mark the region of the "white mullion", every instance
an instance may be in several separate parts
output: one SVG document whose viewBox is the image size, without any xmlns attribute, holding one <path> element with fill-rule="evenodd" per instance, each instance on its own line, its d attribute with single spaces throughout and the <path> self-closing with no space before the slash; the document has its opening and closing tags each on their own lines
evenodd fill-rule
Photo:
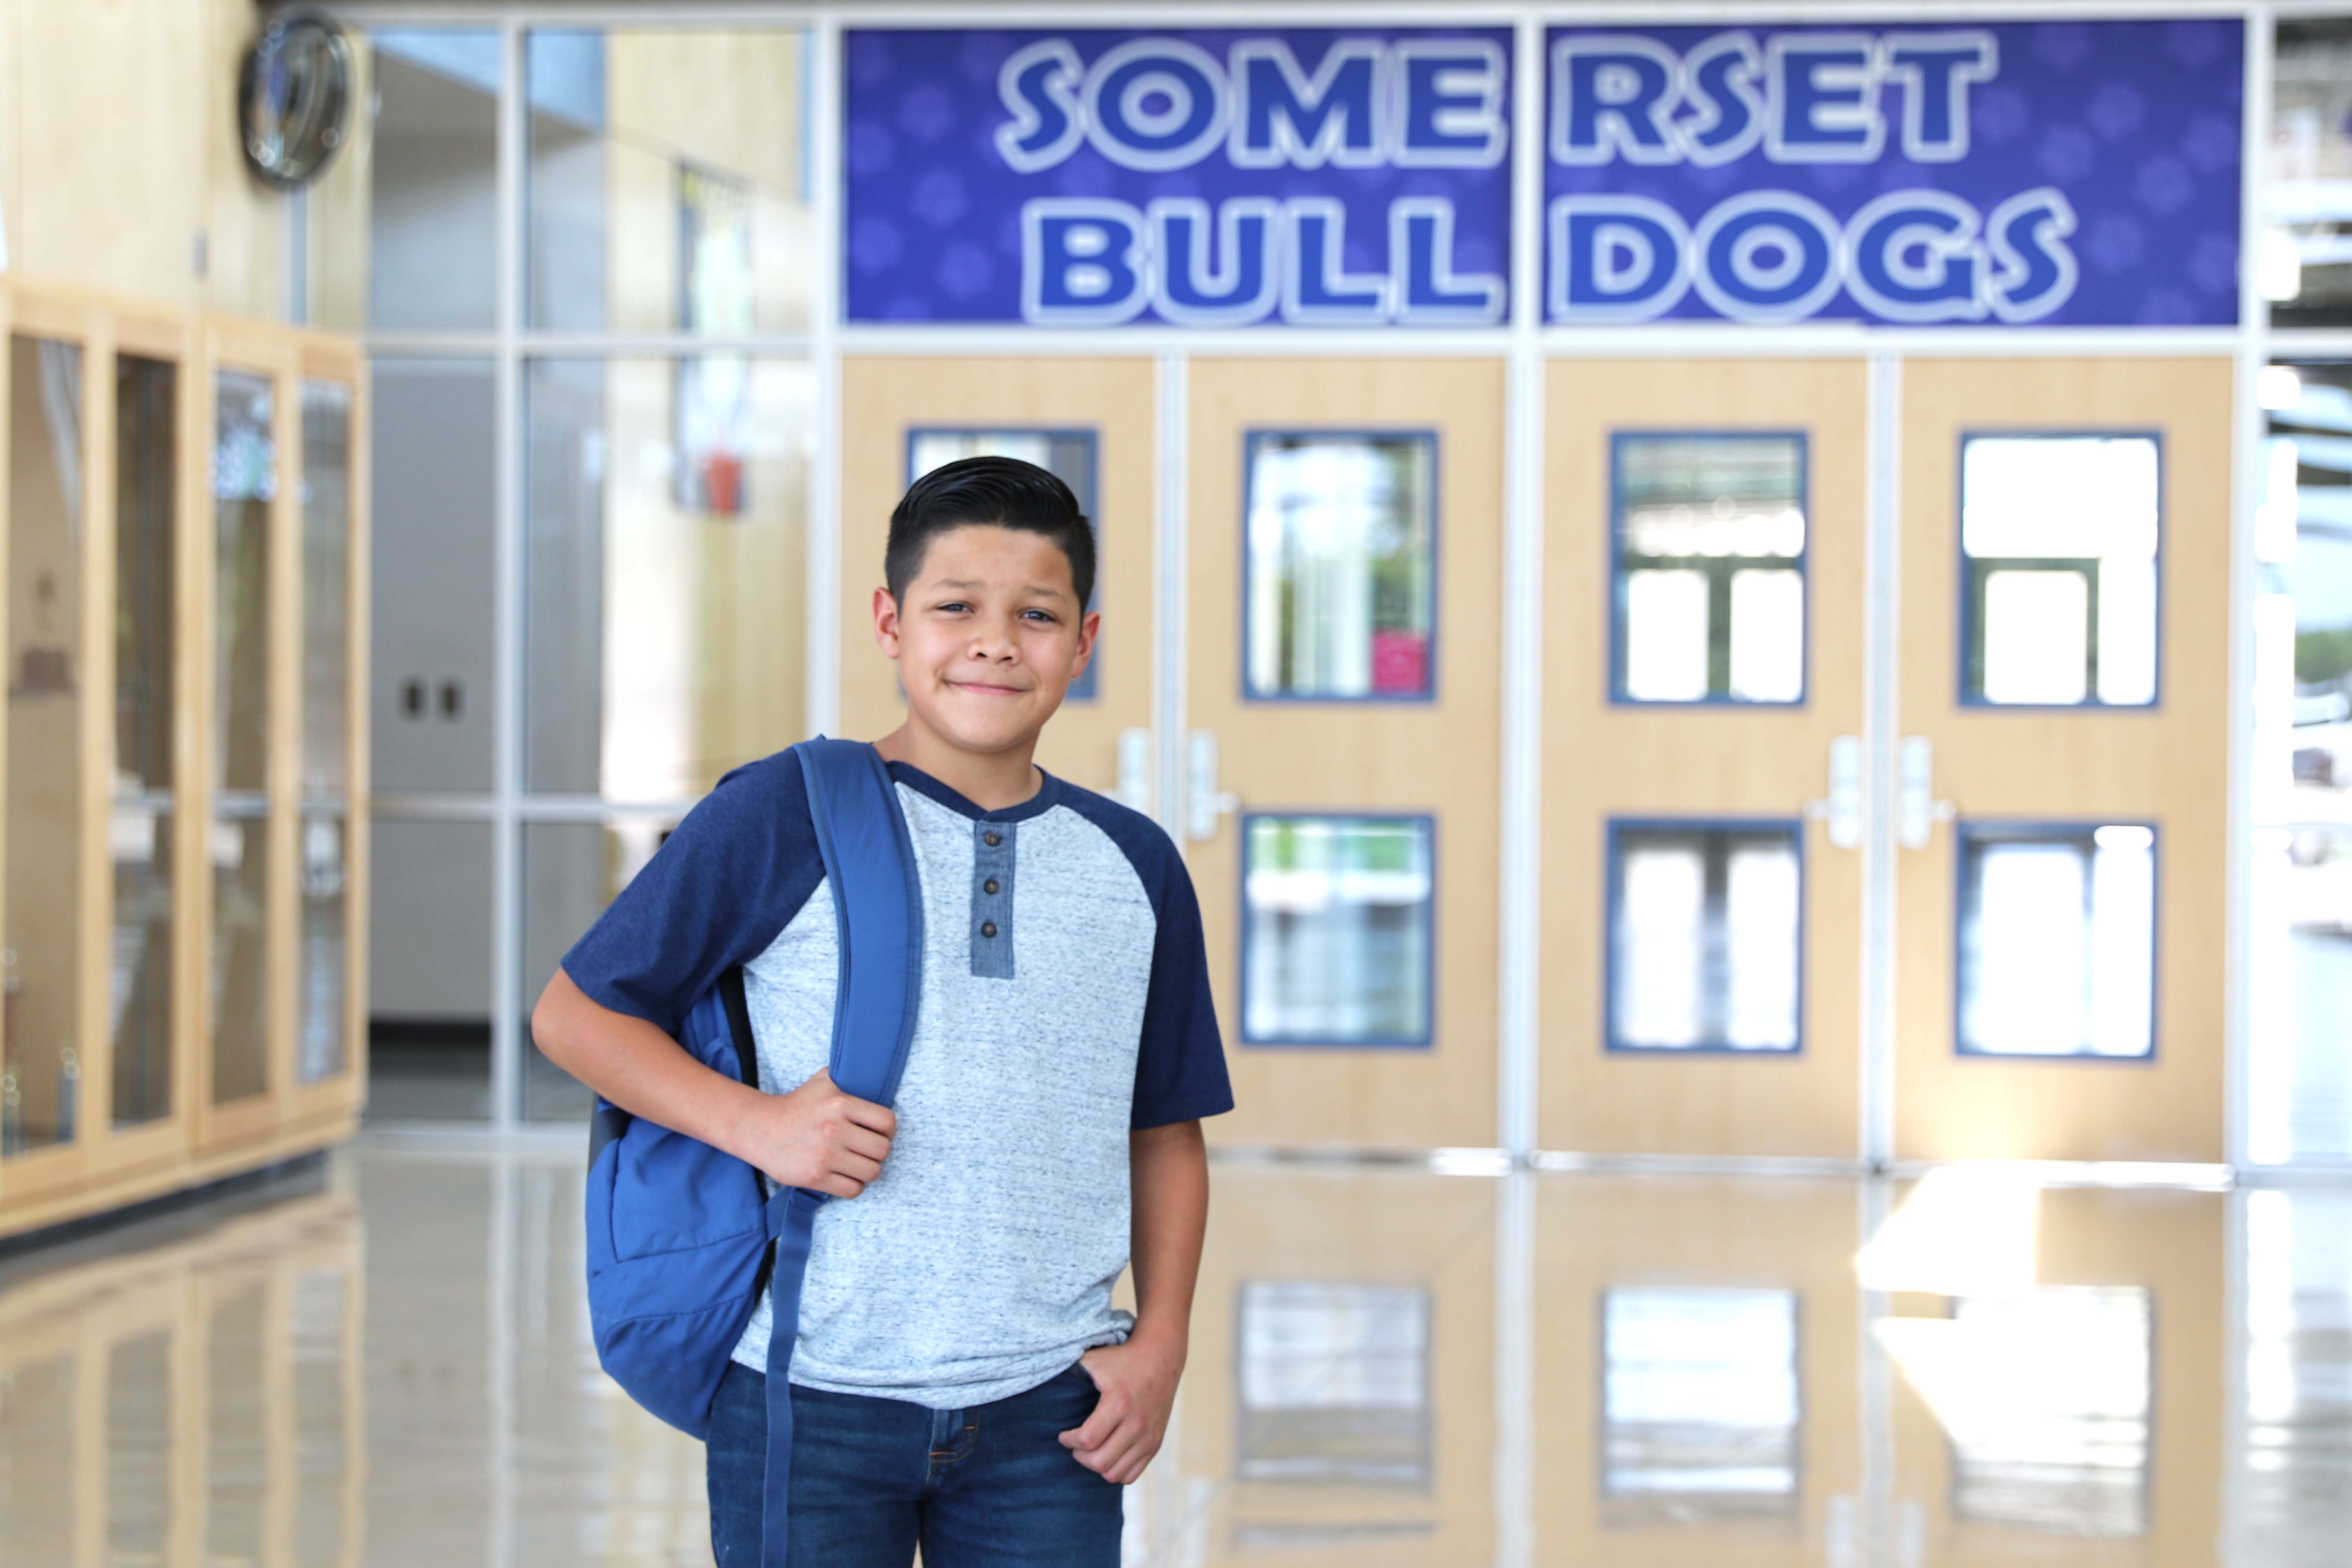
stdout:
<svg viewBox="0 0 2352 1568">
<path fill-rule="evenodd" d="M 673 357 L 722 353 L 799 359 L 813 352 L 812 333 L 698 334 L 689 332 L 590 333 L 523 330 L 513 335 L 515 345 L 526 358 Z M 378 330 L 365 334 L 372 353 L 405 357 L 480 357 L 495 354 L 505 337 L 494 329 L 488 331 L 455 330 Z"/>
<path fill-rule="evenodd" d="M 1527 16 L 1516 27 L 1516 61 L 1523 86 L 1513 101 L 1510 357 L 1507 363 L 1499 771 L 1496 1142 L 1517 1167 L 1504 1178 L 1496 1215 L 1494 1507 L 1496 1568 L 1532 1568 L 1538 1559 L 1535 1510 L 1536 1177 L 1525 1165 L 1535 1153 L 1538 1130 L 1541 853 L 1545 363 L 1541 342 L 1542 24 Z"/>
<path fill-rule="evenodd" d="M 1520 1162 L 1533 1153 L 1537 1143 L 1538 931 L 1541 906 L 1538 867 L 1541 790 L 1544 358 L 1540 337 L 1540 195 L 1543 167 L 1539 94 L 1520 92 L 1514 106 L 1511 353 L 1507 367 L 1500 714 L 1499 886 L 1497 1144 Z M 1529 21 L 1518 31 L 1518 60 L 1523 72 L 1541 58 L 1542 29 Z"/>
<path fill-rule="evenodd" d="M 1779 325 L 1708 321 L 1635 326 L 1549 327 L 1544 332 L 1544 346 L 1554 357 L 1728 358 L 1736 359 L 1810 358 L 1885 353 L 1913 358 L 1952 357 L 1990 358 L 2171 357 L 2232 353 L 2241 334 L 2235 327 L 2191 327 L 2161 329 L 1992 327 L 1895 328 L 1845 321 L 1815 321 Z"/>
<path fill-rule="evenodd" d="M 950 0 L 902 0 L 858 7 L 856 24 L 862 27 L 1116 27 L 1147 31 L 1155 26 L 1401 26 L 1431 25 L 1432 9 L 1419 0 L 1293 0 L 1280 5 L 1165 0 L 1140 21 L 1133 5 L 1114 3 L 958 5 Z M 1787 24 L 1841 21 L 1911 27 L 1949 23 L 2044 20 L 2052 14 L 2045 0 L 1960 0 L 1906 10 L 1897 18 L 1885 0 L 1725 0 L 1675 6 L 1669 16 L 1653 4 L 1465 5 L 1444 15 L 1448 26 L 1504 26 L 1520 20 L 1595 26 Z M 821 6 L 782 0 L 761 5 L 518 4 L 492 12 L 455 0 L 435 3 L 361 5 L 337 8 L 338 19 L 360 26 L 483 26 L 503 16 L 543 26 L 656 26 L 671 30 L 749 30 L 811 25 L 826 12 Z M 2074 0 L 2064 11 L 2069 19 L 2105 21 L 2245 16 L 2250 5 L 2187 0 Z M 2282 16 L 2324 17 L 2342 15 L 2342 0 L 2282 0 L 2274 8 Z"/>
<path fill-rule="evenodd" d="M 520 817 L 524 597 L 521 563 L 522 369 L 519 342 L 522 312 L 524 160 L 527 154 L 526 35 L 511 14 L 501 23 L 501 60 L 496 143 L 497 347 L 494 395 L 494 682 L 496 722 L 493 731 L 493 909 L 491 1007 L 491 1125 L 503 1133 L 517 1125 L 521 1073 L 521 850 Z M 511 1531 L 510 1516 L 492 1525 Z"/>
<path fill-rule="evenodd" d="M 1471 357 L 1506 353 L 1513 340 L 1503 329 L 1451 330 L 1413 328 L 1320 329 L 1274 325 L 1228 330 L 1150 326 L 1091 329 L 1042 328 L 1009 323 L 924 325 L 845 324 L 841 331 L 842 342 L 861 354 L 923 357 L 1131 357 L 1160 353 L 1246 357 Z"/>
<path fill-rule="evenodd" d="M 838 140 L 841 26 L 837 14 L 825 10 L 814 18 L 805 43 L 810 51 L 808 140 L 814 256 L 809 344 L 814 386 L 813 450 L 809 466 L 805 562 L 807 604 L 803 728 L 811 734 L 831 733 L 839 727 L 842 626 L 842 372 L 839 324 L 844 311 L 840 261 L 844 241 Z"/>
<path fill-rule="evenodd" d="M 1901 540 L 1902 359 L 1890 353 L 1874 353 L 1866 363 L 1865 509 L 1863 738 L 1864 793 L 1860 969 L 1861 1070 L 1858 1153 L 1867 1168 L 1882 1172 L 1895 1157 L 1897 938 L 1896 921 L 1900 853 L 1895 841 L 1897 755 L 1902 718 L 1898 664 L 1901 637 Z"/>
<path fill-rule="evenodd" d="M 2252 538 L 2268 466 L 2261 459 L 2267 423 L 2257 395 L 2259 373 L 2268 360 L 2268 303 L 2256 285 L 2268 174 L 2259 150 L 2268 148 L 2274 31 L 2271 16 L 2258 5 L 2246 22 L 2243 145 L 2249 154 L 2241 182 L 2240 339 L 2233 388 L 2233 477 L 2230 526 L 2230 596 L 2225 881 L 2224 1158 L 2234 1169 L 2247 1165 L 2251 1145 L 2252 1017 L 2253 844 L 2256 749 L 2254 739 L 2252 606 L 2261 577 Z"/>
<path fill-rule="evenodd" d="M 1153 27 L 1426 26 L 1433 21 L 1430 6 L 1410 0 L 1294 0 L 1279 5 L 1247 4 L 1241 0 L 1162 0 L 1139 21 L 1136 5 L 1108 0 L 1089 3 L 956 4 L 951 0 L 896 0 L 858 8 L 857 26 L 885 28 L 1115 27 L 1149 33 Z M 1445 26 L 1507 26 L 1519 20 L 1594 26 L 1785 24 L 1837 21 L 1908 27 L 1986 20 L 2033 21 L 2050 18 L 2047 0 L 1959 0 L 1906 9 L 1897 17 L 1885 0 L 1721 0 L 1674 6 L 1669 16 L 1653 0 L 1648 4 L 1465 5 L 1444 12 Z M 2244 4 L 2201 4 L 2197 0 L 2074 0 L 2064 13 L 2069 19 L 2116 20 L 2242 16 Z M 614 8 L 568 6 L 551 13 L 566 18 L 611 16 Z M 739 26 L 748 18 L 783 13 L 764 11 L 719 13 Z M 2307 0 L 2320 15 L 2341 13 L 2334 0 Z"/>
<path fill-rule="evenodd" d="M 1156 362 L 1154 442 L 1154 671 L 1157 785 L 1153 795 L 1160 822 L 1178 847 L 1189 844 L 1186 828 L 1189 731 L 1187 659 L 1189 656 L 1188 537 L 1189 360 L 1181 351 L 1162 353 Z"/>
</svg>

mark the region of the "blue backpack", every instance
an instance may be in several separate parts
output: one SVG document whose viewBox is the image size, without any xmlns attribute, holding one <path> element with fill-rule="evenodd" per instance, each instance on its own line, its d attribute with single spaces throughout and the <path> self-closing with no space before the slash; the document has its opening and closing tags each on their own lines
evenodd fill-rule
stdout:
<svg viewBox="0 0 2352 1568">
<path fill-rule="evenodd" d="M 789 1373 L 814 1218 L 825 1195 L 793 1187 L 769 1194 L 765 1177 L 747 1163 L 598 1100 L 593 1119 L 586 1202 L 587 1287 L 594 1341 L 604 1369 L 646 1410 L 698 1439 L 708 1440 L 716 1390 L 765 1286 L 773 1283 L 772 1328 L 767 1363 L 768 1450 L 763 1494 L 763 1564 L 783 1563 L 793 1427 Z M 836 914 L 841 964 L 829 1071 L 845 1092 L 887 1106 L 894 1099 L 918 1014 L 922 946 L 921 894 L 908 832 L 887 769 L 870 744 L 821 738 L 794 746 Z M 732 969 L 688 1010 L 681 1044 L 707 1065 L 758 1087 L 759 1076 L 740 968 Z"/>
</svg>

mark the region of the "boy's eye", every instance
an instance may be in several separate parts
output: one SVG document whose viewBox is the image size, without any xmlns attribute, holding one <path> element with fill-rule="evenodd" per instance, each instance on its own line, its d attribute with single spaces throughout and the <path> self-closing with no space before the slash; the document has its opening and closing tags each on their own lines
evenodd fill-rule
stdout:
<svg viewBox="0 0 2352 1568">
<path fill-rule="evenodd" d="M 950 601 L 937 605 L 936 610 L 940 613 L 954 613 L 969 610 L 969 605 L 961 601 Z"/>
<path fill-rule="evenodd" d="M 1038 609 L 1033 609 L 1024 613 L 1027 616 L 1047 625 L 1055 624 L 1056 618 L 1049 612 Z"/>
</svg>

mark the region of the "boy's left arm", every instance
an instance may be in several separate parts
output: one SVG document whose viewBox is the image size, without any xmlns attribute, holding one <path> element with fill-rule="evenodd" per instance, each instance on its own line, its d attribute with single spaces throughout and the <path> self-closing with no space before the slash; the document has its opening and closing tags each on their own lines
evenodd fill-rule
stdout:
<svg viewBox="0 0 2352 1568">
<path fill-rule="evenodd" d="M 1137 1479 L 1160 1447 L 1186 1360 L 1191 1307 L 1202 1248 L 1208 1202 L 1208 1165 L 1201 1123 L 1195 1120 L 1135 1131 L 1130 1135 L 1132 1229 L 1131 1258 L 1137 1300 L 1137 1321 L 1127 1342 L 1089 1351 L 1081 1359 L 1101 1395 L 1094 1412 L 1081 1426 L 1060 1436 L 1083 1466 L 1122 1486 Z"/>
</svg>

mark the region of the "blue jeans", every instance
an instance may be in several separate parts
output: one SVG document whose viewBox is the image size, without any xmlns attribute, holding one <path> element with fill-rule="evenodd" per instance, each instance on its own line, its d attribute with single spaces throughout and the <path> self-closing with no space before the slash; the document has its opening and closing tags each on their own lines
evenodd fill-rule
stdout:
<svg viewBox="0 0 2352 1568">
<path fill-rule="evenodd" d="M 1084 1468 L 1057 1437 L 1085 1422 L 1098 1397 L 1084 1367 L 1075 1365 L 1026 1393 L 969 1409 L 940 1411 L 897 1400 L 793 1387 L 794 1433 L 790 1496 L 789 1568 L 908 1568 L 920 1544 L 924 1568 L 1117 1568 L 1120 1555 L 1123 1489 Z M 713 1548 L 718 1568 L 760 1568 L 761 1500 L 766 1448 L 765 1377 L 732 1363 L 717 1394 L 706 1461 Z"/>
</svg>

